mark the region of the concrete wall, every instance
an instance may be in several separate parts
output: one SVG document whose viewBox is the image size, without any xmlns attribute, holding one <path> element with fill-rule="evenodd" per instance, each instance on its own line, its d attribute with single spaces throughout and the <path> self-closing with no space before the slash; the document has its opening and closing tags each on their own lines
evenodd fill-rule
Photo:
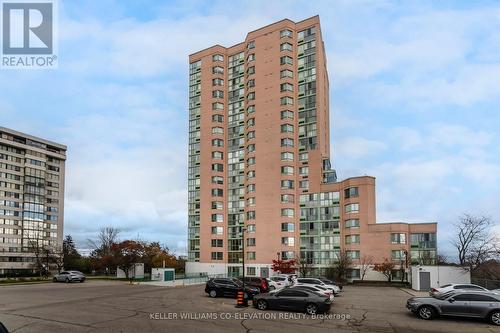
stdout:
<svg viewBox="0 0 500 333">
<path fill-rule="evenodd" d="M 133 267 L 129 269 L 129 278 L 137 278 L 139 279 L 144 278 L 144 264 L 142 263 L 136 263 Z M 117 278 L 125 278 L 125 272 L 119 268 L 117 268 Z"/>
<path fill-rule="evenodd" d="M 430 272 L 431 288 L 435 288 L 446 284 L 453 283 L 470 283 L 471 281 L 470 274 L 471 273 L 460 267 L 444 266 L 412 266 L 411 271 L 411 275 L 412 289 L 416 290 L 420 290 L 419 272 Z"/>
</svg>

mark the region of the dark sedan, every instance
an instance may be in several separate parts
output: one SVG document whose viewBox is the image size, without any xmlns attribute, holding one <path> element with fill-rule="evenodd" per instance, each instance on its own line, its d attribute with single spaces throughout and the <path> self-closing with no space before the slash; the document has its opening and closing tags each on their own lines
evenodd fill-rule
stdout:
<svg viewBox="0 0 500 333">
<path fill-rule="evenodd" d="M 312 315 L 329 311 L 332 303 L 331 299 L 318 293 L 306 290 L 293 288 L 286 288 L 284 290 L 272 293 L 261 294 L 254 296 L 253 305 L 260 310 L 275 309 L 306 312 L 307 314 Z"/>
<path fill-rule="evenodd" d="M 440 315 L 445 316 L 470 317 L 475 318 L 483 318 L 488 320 L 492 323 L 500 326 L 500 295 L 492 292 L 472 291 L 454 291 L 443 294 L 430 297 L 415 297 L 408 299 L 406 306 L 409 310 L 416 314 L 420 319 L 430 320 Z"/>
<path fill-rule="evenodd" d="M 205 292 L 209 294 L 209 296 L 213 298 L 218 297 L 236 297 L 238 292 L 239 291 L 243 290 L 243 283 L 239 279 L 233 278 L 213 278 L 206 282 Z M 245 292 L 244 297 L 251 299 L 255 295 L 260 293 L 259 289 L 245 284 L 244 288 Z"/>
</svg>

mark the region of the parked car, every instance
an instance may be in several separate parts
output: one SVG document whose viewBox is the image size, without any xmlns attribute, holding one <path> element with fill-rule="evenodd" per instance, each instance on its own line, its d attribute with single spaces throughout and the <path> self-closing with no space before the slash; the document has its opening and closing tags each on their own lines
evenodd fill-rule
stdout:
<svg viewBox="0 0 500 333">
<path fill-rule="evenodd" d="M 58 274 L 56 274 L 53 278 L 53 282 L 64 282 L 68 283 L 73 282 L 79 282 L 83 283 L 86 279 L 85 275 L 81 272 L 77 271 L 63 271 Z"/>
<path fill-rule="evenodd" d="M 279 275 L 277 276 L 273 276 L 268 279 L 275 283 L 280 287 L 275 289 L 278 289 L 289 286 L 290 285 L 290 281 L 289 281 L 287 276 L 283 276 Z"/>
<path fill-rule="evenodd" d="M 239 277 L 238 279 L 242 281 L 244 281 L 245 285 L 249 285 L 255 287 L 259 289 L 261 293 L 264 293 L 269 291 L 269 284 L 266 278 L 256 277 L 249 277 L 245 276 L 245 278 Z"/>
<path fill-rule="evenodd" d="M 343 288 L 343 284 L 337 281 L 323 277 L 319 277 L 318 279 L 322 281 L 324 283 L 330 285 L 335 285 L 339 287 L 341 291 Z"/>
<path fill-rule="evenodd" d="M 469 290 L 455 290 L 446 293 L 427 297 L 414 297 L 407 300 L 406 307 L 422 319 L 429 320 L 441 315 L 444 316 L 453 316 L 483 318 L 487 319 L 492 323 L 496 325 L 500 325 L 500 295 L 494 293 L 481 291 Z"/>
<path fill-rule="evenodd" d="M 9 333 L 9 332 L 5 326 L 0 322 L 0 333 Z"/>
<path fill-rule="evenodd" d="M 270 279 L 271 278 L 266 278 L 266 280 L 269 286 L 269 292 L 281 289 L 282 287 L 281 285 L 276 282 Z"/>
<path fill-rule="evenodd" d="M 209 294 L 209 296 L 213 298 L 218 297 L 237 297 L 237 292 L 243 290 L 243 283 L 239 279 L 233 278 L 213 278 L 206 282 L 205 292 Z M 245 290 L 245 298 L 251 299 L 254 295 L 259 294 L 259 289 L 255 287 L 249 285 L 245 285 L 244 292 Z"/>
<path fill-rule="evenodd" d="M 330 298 L 315 292 L 298 288 L 286 288 L 277 292 L 261 294 L 254 296 L 253 305 L 260 310 L 273 309 L 289 310 L 305 312 L 310 315 L 313 315 L 317 313 L 328 312 L 330 309 L 332 302 Z"/>
<path fill-rule="evenodd" d="M 298 282 L 294 285 L 318 285 L 329 289 L 333 291 L 335 295 L 338 295 L 341 291 L 339 287 L 335 285 L 326 284 L 320 280 L 315 278 L 298 278 L 297 281 Z"/>
<path fill-rule="evenodd" d="M 329 297 L 333 302 L 334 296 L 334 294 L 332 290 L 325 288 L 321 286 L 315 285 L 296 285 L 289 288 L 298 289 L 302 289 L 316 292 L 320 294 Z"/>
<path fill-rule="evenodd" d="M 464 290 L 468 291 L 472 290 L 481 291 L 489 291 L 489 290 L 480 286 L 473 284 L 448 284 L 441 286 L 438 288 L 433 288 L 429 291 L 429 295 L 431 296 L 443 294 L 454 290 Z"/>
</svg>

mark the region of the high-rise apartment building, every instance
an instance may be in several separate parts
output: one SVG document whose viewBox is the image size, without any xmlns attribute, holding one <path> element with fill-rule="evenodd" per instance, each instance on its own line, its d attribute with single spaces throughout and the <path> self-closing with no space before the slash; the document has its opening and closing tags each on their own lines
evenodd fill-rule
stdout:
<svg viewBox="0 0 500 333">
<path fill-rule="evenodd" d="M 365 253 L 375 256 L 375 260 L 401 260 L 401 254 L 411 253 L 413 260 L 435 257 L 436 246 L 435 242 L 436 224 L 375 223 L 375 178 L 366 176 L 338 181 L 330 162 L 329 87 L 325 50 L 318 16 L 296 23 L 286 19 L 248 33 L 245 41 L 228 48 L 217 45 L 190 55 L 189 80 L 189 183 L 188 259 L 187 271 L 237 275 L 242 273 L 242 260 L 245 255 L 247 275 L 269 276 L 273 259 L 297 259 L 312 266 L 317 273 L 332 266 L 343 249 L 357 265 Z M 352 276 L 359 274 L 359 269 L 353 268 Z"/>
<path fill-rule="evenodd" d="M 59 253 L 62 245 L 64 216 L 64 182 L 66 151 L 66 146 L 9 129 L 0 126 L 0 274 L 19 273 L 31 271 L 35 269 L 36 256 L 34 251 L 39 252 L 41 257 L 45 254 L 40 249 L 48 249 L 53 253 Z"/>
</svg>

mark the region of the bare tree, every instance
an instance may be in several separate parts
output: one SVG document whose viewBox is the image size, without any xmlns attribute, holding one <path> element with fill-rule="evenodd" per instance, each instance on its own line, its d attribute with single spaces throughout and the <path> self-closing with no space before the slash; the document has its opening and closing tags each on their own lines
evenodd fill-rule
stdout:
<svg viewBox="0 0 500 333">
<path fill-rule="evenodd" d="M 334 263 L 333 268 L 339 280 L 345 279 L 347 272 L 351 269 L 352 265 L 352 259 L 345 250 L 340 250 L 336 255 L 337 259 Z"/>
<path fill-rule="evenodd" d="M 464 214 L 455 225 L 456 229 L 456 235 L 452 242 L 452 243 L 457 250 L 459 262 L 461 266 L 466 266 L 471 270 L 473 270 L 487 260 L 498 254 L 498 238 L 492 231 L 493 222 L 489 217 L 481 216 L 479 217 L 468 214 Z"/>
<path fill-rule="evenodd" d="M 102 255 L 111 255 L 111 246 L 117 242 L 120 231 L 118 228 L 110 227 L 105 227 L 100 229 L 97 238 L 97 240 L 93 240 L 89 239 L 88 240 L 89 245 L 95 250 L 100 251 Z"/>
<path fill-rule="evenodd" d="M 374 261 L 374 257 L 369 255 L 363 255 L 360 260 L 360 273 L 361 281 L 363 281 L 367 273 L 368 269 L 372 266 Z"/>
<path fill-rule="evenodd" d="M 298 262 L 298 270 L 301 277 L 306 277 L 310 274 L 314 267 L 311 261 L 306 258 L 300 258 L 300 259 Z"/>
</svg>

